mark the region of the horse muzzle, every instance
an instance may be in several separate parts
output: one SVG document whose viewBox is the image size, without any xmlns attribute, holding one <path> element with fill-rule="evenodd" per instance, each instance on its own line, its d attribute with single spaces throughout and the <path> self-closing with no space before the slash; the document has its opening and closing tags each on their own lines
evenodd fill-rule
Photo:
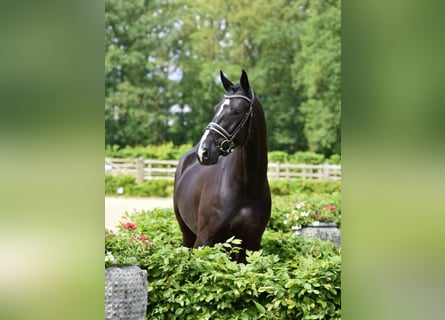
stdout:
<svg viewBox="0 0 445 320">
<path fill-rule="evenodd" d="M 218 153 L 216 156 L 212 156 L 208 149 L 206 148 L 199 148 L 197 152 L 197 156 L 198 160 L 201 165 L 213 165 L 217 163 L 218 161 Z"/>
<path fill-rule="evenodd" d="M 198 146 L 197 152 L 196 153 L 198 160 L 201 165 L 213 165 L 217 163 L 218 162 L 219 152 L 215 145 L 214 144 L 210 136 L 211 136 L 209 131 L 206 131 L 203 136 Z"/>
</svg>

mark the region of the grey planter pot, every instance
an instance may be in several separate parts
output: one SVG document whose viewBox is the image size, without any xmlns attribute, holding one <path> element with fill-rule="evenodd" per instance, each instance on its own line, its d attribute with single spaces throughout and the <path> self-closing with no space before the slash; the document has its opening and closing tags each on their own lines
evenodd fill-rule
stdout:
<svg viewBox="0 0 445 320">
<path fill-rule="evenodd" d="M 147 304 L 147 271 L 143 270 L 136 266 L 114 266 L 105 269 L 105 320 L 112 320 L 125 319 L 128 320 L 145 320 Z"/>
<path fill-rule="evenodd" d="M 339 246 L 341 245 L 341 232 L 335 223 L 324 223 L 320 222 L 318 223 L 312 223 L 307 225 L 301 229 L 301 235 L 306 237 L 312 238 L 316 237 L 322 240 L 329 240 Z"/>
</svg>

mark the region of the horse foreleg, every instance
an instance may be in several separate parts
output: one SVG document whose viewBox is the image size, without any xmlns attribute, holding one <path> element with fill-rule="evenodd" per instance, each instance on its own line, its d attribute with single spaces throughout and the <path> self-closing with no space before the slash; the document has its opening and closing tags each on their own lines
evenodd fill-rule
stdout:
<svg viewBox="0 0 445 320">
<path fill-rule="evenodd" d="M 194 244 L 196 240 L 196 236 L 187 226 L 183 220 L 176 206 L 174 209 L 176 217 L 180 227 L 180 229 L 182 233 L 182 242 L 183 246 L 190 248 L 193 248 Z"/>
<path fill-rule="evenodd" d="M 242 263 L 246 264 L 247 262 L 246 257 L 246 253 L 245 249 L 241 247 L 238 252 L 234 253 L 231 254 L 230 258 L 238 263 Z"/>
<path fill-rule="evenodd" d="M 258 235 L 252 235 L 246 239 L 242 240 L 241 247 L 238 253 L 232 254 L 232 259 L 233 259 L 239 263 L 243 263 L 245 264 L 247 263 L 246 256 L 246 250 L 253 251 L 258 251 L 260 248 L 261 238 L 261 234 L 258 238 Z"/>
<path fill-rule="evenodd" d="M 197 248 L 205 246 L 213 246 L 214 244 L 214 242 L 210 240 L 210 238 L 204 235 L 198 235 L 195 242 L 194 241 L 193 248 Z"/>
</svg>

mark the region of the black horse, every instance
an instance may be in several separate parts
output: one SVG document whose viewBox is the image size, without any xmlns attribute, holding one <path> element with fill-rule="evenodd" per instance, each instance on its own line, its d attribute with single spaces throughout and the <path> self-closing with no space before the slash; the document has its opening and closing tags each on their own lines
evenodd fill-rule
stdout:
<svg viewBox="0 0 445 320">
<path fill-rule="evenodd" d="M 208 124 L 198 145 L 185 153 L 179 162 L 175 177 L 174 192 L 174 210 L 183 235 L 183 245 L 190 248 L 211 245 L 224 241 L 233 236 L 242 240 L 241 249 L 233 258 L 239 262 L 246 262 L 246 250 L 259 250 L 263 232 L 270 217 L 271 205 L 270 191 L 267 176 L 267 149 L 265 116 L 260 102 L 250 86 L 246 72 L 243 69 L 239 84 L 234 84 L 220 72 L 221 81 L 228 94 L 214 107 L 214 115 L 212 121 Z"/>
</svg>

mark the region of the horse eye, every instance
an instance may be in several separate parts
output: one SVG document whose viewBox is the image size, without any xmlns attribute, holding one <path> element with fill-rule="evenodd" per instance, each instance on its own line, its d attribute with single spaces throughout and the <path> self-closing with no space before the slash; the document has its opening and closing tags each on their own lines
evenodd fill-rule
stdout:
<svg viewBox="0 0 445 320">
<path fill-rule="evenodd" d="M 236 109 L 233 111 L 233 115 L 240 115 L 241 113 L 241 111 Z"/>
</svg>

